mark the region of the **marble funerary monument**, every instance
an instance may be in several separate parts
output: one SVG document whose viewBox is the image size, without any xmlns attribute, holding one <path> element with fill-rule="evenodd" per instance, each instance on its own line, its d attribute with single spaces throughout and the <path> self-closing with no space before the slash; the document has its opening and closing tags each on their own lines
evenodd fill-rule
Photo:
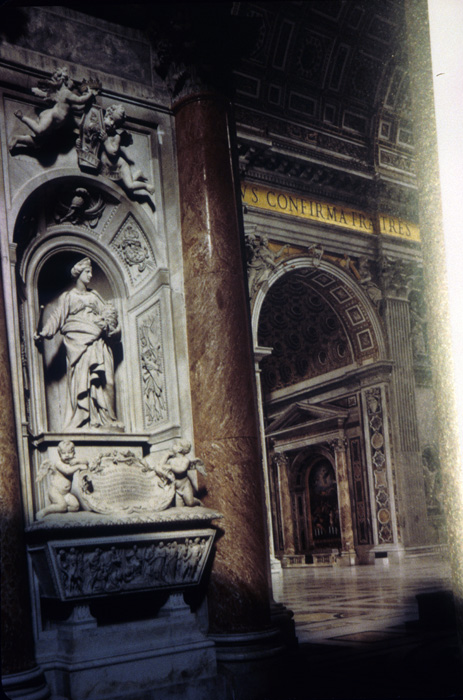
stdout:
<svg viewBox="0 0 463 700">
<path fill-rule="evenodd" d="M 409 85 L 401 53 L 394 48 L 394 33 L 403 23 L 403 3 L 334 2 L 330 3 L 234 3 L 204 14 L 204 5 L 115 8 L 11 7 L 0 35 L 1 254 L 0 328 L 2 555 L 2 683 L 8 697 L 64 700 L 257 699 L 271 684 L 272 659 L 295 640 L 290 611 L 272 600 L 271 581 L 290 566 L 382 564 L 429 551 L 444 542 L 442 492 L 430 371 Z M 242 674 L 259 668 L 255 687 Z M 365 51 L 352 39 L 362 31 Z"/>
</svg>

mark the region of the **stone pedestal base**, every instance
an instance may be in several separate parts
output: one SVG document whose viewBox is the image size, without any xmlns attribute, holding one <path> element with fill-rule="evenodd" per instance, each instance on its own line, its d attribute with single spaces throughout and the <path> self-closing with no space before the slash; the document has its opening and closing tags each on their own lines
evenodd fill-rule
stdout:
<svg viewBox="0 0 463 700">
<path fill-rule="evenodd" d="M 279 629 L 282 641 L 287 649 L 295 648 L 298 644 L 298 641 L 295 630 L 294 613 L 283 604 L 275 601 L 273 601 L 270 607 L 271 617 L 271 621 L 274 626 Z"/>
<path fill-rule="evenodd" d="M 293 566 L 302 566 L 306 564 L 306 556 L 302 554 L 303 555 L 289 554 L 284 554 L 281 561 L 282 568 L 287 568 Z"/>
<path fill-rule="evenodd" d="M 282 565 L 280 561 L 280 560 L 273 556 L 270 556 L 270 562 L 271 572 L 272 576 L 277 575 L 281 575 L 282 571 Z"/>
<path fill-rule="evenodd" d="M 388 546 L 384 545 L 378 545 L 376 546 L 368 552 L 368 563 L 378 566 L 386 566 L 390 564 L 397 564 L 404 560 L 405 551 L 402 545 L 392 544 Z"/>
<path fill-rule="evenodd" d="M 347 551 L 342 551 L 337 559 L 337 564 L 340 566 L 355 566 L 357 563 L 357 556 L 355 550 L 349 550 Z"/>
<path fill-rule="evenodd" d="M 218 671 L 224 679 L 227 689 L 227 698 L 231 697 L 235 700 L 254 700 L 258 698 L 270 697 L 281 672 L 279 661 L 284 651 L 285 647 L 282 635 L 277 628 L 273 627 L 262 631 L 237 634 L 225 634 L 209 635 L 216 645 Z"/>
<path fill-rule="evenodd" d="M 84 626 L 68 621 L 43 634 L 37 649 L 37 654 L 53 693 L 74 700 L 94 699 L 103 700 L 164 700 L 208 700 L 212 697 L 223 698 L 217 673 L 214 643 L 199 631 L 196 618 L 184 603 L 181 594 L 174 594 L 174 601 L 169 600 L 156 619 L 96 627 Z M 114 602 L 123 606 L 123 601 L 119 600 Z"/>
<path fill-rule="evenodd" d="M 45 679 L 43 672 L 38 666 L 27 671 L 13 674 L 2 674 L 2 689 L 6 698 L 17 700 L 46 700 L 50 698 L 50 690 Z"/>
</svg>

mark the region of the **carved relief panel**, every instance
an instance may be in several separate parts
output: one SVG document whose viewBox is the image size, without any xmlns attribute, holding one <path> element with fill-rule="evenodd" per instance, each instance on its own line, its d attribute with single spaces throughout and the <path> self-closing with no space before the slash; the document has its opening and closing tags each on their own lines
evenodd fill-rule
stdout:
<svg viewBox="0 0 463 700">
<path fill-rule="evenodd" d="M 387 423 L 385 404 L 384 387 L 378 386 L 363 391 L 363 406 L 365 429 L 365 443 L 371 481 L 371 499 L 373 515 L 373 527 L 376 543 L 381 545 L 395 542 L 397 538 L 395 519 L 395 508 L 392 489 L 392 479 L 390 458 L 388 442 Z"/>
</svg>

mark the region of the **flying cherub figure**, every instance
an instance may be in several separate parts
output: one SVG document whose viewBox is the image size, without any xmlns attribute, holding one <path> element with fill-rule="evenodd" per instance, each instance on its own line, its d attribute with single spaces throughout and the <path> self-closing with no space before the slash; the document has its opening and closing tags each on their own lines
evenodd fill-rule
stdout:
<svg viewBox="0 0 463 700">
<path fill-rule="evenodd" d="M 9 143 L 10 152 L 19 145 L 36 147 L 51 134 L 58 130 L 67 120 L 73 110 L 83 106 L 91 100 L 99 91 L 99 84 L 91 85 L 82 82 L 82 92 L 79 93 L 77 86 L 69 77 L 67 67 L 61 67 L 55 71 L 49 80 L 41 81 L 38 87 L 32 88 L 32 93 L 54 105 L 41 112 L 37 119 L 31 118 L 24 115 L 20 109 L 14 113 L 17 118 L 29 127 L 33 134 L 14 134 Z"/>
<path fill-rule="evenodd" d="M 152 194 L 155 189 L 153 185 L 147 182 L 147 179 L 140 169 L 132 171 L 131 166 L 133 162 L 123 148 L 133 143 L 130 134 L 121 129 L 126 119 L 125 108 L 119 104 L 113 104 L 106 109 L 104 117 L 104 130 L 100 135 L 102 143 L 101 162 L 103 174 L 115 181 L 121 181 L 127 191 L 132 192 L 143 189 Z"/>
<path fill-rule="evenodd" d="M 54 463 L 49 460 L 43 462 L 36 478 L 37 483 L 41 481 L 50 473 L 50 477 L 48 494 L 51 504 L 38 511 L 36 516 L 38 520 L 42 519 L 49 514 L 54 513 L 77 512 L 80 508 L 80 504 L 77 498 L 70 492 L 74 473 L 79 470 L 88 468 L 88 462 L 84 460 L 80 460 L 75 457 L 75 447 L 73 442 L 69 441 L 61 441 L 58 445 L 59 462 Z"/>
</svg>

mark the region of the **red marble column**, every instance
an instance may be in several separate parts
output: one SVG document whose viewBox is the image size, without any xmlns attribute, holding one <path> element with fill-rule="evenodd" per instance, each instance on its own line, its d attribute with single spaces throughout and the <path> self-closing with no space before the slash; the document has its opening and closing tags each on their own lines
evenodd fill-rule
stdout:
<svg viewBox="0 0 463 700">
<path fill-rule="evenodd" d="M 27 569 L 23 534 L 24 526 L 22 514 L 17 451 L 15 439 L 15 429 L 9 361 L 1 274 L 0 270 L 0 397 L 0 475 L 1 561 L 1 656 L 2 682 L 6 693 L 13 688 L 19 690 L 23 687 L 34 688 L 40 697 L 47 696 L 44 679 L 35 663 L 32 631 Z"/>
<path fill-rule="evenodd" d="M 185 296 L 195 448 L 196 454 L 204 460 L 208 474 L 205 483 L 208 494 L 203 500 L 204 505 L 216 508 L 224 515 L 208 593 L 211 632 L 230 633 L 258 630 L 269 622 L 269 602 L 263 504 L 263 493 L 250 328 L 239 229 L 237 191 L 231 157 L 228 104 L 219 94 L 203 93 L 181 100 L 175 107 L 184 267 Z"/>
</svg>

